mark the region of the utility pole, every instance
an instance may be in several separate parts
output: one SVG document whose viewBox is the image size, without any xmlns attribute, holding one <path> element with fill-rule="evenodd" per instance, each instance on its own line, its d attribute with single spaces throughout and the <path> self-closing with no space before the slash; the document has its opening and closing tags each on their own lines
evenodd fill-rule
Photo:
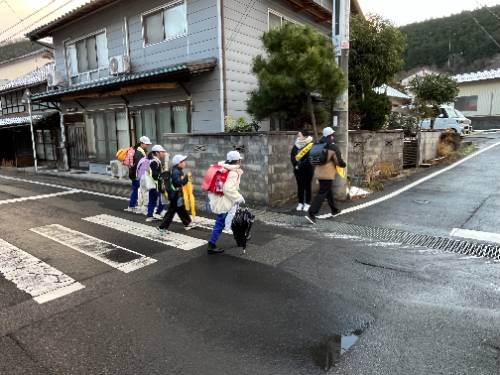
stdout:
<svg viewBox="0 0 500 375">
<path fill-rule="evenodd" d="M 28 104 L 29 119 L 30 126 L 30 130 L 32 147 L 33 158 L 35 173 L 38 173 L 38 164 L 36 150 L 33 121 L 32 108 L 31 97 L 31 93 L 29 89 L 26 89 L 24 94 L 23 97 L 22 102 L 24 102 Z"/>
<path fill-rule="evenodd" d="M 333 4 L 332 19 L 332 40 L 335 47 L 336 55 L 338 59 L 338 63 L 344 74 L 345 84 L 345 90 L 337 100 L 334 106 L 333 126 L 336 131 L 335 138 L 335 142 L 341 151 L 343 159 L 348 162 L 348 120 L 349 116 L 348 109 L 349 102 L 348 101 L 348 75 L 349 53 L 349 29 L 350 7 L 350 0 L 332 0 Z M 347 196 L 347 179 L 337 178 L 335 184 L 335 196 L 340 199 L 344 200 Z"/>
</svg>

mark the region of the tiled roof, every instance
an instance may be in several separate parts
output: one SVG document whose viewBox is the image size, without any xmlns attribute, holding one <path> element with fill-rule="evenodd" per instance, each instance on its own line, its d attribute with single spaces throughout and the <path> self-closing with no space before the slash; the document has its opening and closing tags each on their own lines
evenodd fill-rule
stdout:
<svg viewBox="0 0 500 375">
<path fill-rule="evenodd" d="M 375 92 L 379 94 L 384 94 L 384 93 L 389 97 L 406 99 L 410 99 L 412 98 L 408 95 L 392 87 L 385 84 L 383 85 L 378 87 L 374 89 Z"/>
<path fill-rule="evenodd" d="M 101 89 L 105 89 L 137 81 L 142 81 L 154 79 L 160 76 L 183 74 L 187 74 L 194 75 L 213 70 L 217 62 L 217 58 L 211 58 L 193 62 L 178 64 L 152 70 L 107 77 L 102 79 L 76 85 L 65 87 L 58 89 L 32 95 L 32 100 L 37 100 L 51 98 L 59 98 L 65 95 L 88 90 Z"/>
<path fill-rule="evenodd" d="M 479 81 L 485 80 L 498 79 L 500 78 L 500 69 L 495 69 L 493 70 L 488 70 L 461 74 L 453 76 L 454 79 L 459 83 Z"/>
<path fill-rule="evenodd" d="M 49 73 L 53 69 L 54 63 L 49 63 L 30 72 L 24 75 L 14 79 L 5 84 L 0 87 L 0 92 L 2 92 L 18 88 L 33 86 L 33 85 L 45 82 Z"/>
<path fill-rule="evenodd" d="M 29 116 L 16 116 L 14 117 L 0 117 L 0 127 L 4 126 L 17 125 L 25 124 L 29 124 L 30 120 Z M 38 121 L 44 118 L 44 116 L 40 115 L 33 115 L 33 121 Z"/>
</svg>

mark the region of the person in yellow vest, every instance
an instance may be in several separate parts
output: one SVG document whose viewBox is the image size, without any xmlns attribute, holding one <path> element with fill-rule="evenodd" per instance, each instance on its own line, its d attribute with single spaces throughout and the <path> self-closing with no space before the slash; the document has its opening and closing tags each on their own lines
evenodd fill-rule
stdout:
<svg viewBox="0 0 500 375">
<path fill-rule="evenodd" d="M 313 145 L 313 138 L 307 134 L 305 130 L 298 132 L 296 140 L 291 151 L 291 161 L 297 185 L 297 192 L 298 204 L 296 208 L 297 211 L 309 211 L 311 200 L 312 181 L 314 173 L 314 169 L 309 160 L 309 152 Z"/>
</svg>

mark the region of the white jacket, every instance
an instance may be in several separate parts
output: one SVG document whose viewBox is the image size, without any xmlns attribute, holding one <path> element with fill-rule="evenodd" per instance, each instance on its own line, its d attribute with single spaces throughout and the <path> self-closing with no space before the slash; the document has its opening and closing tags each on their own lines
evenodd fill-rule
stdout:
<svg viewBox="0 0 500 375">
<path fill-rule="evenodd" d="M 230 171 L 228 172 L 227 178 L 223 186 L 223 195 L 219 195 L 212 193 L 208 193 L 210 207 L 213 213 L 218 214 L 226 213 L 231 210 L 231 209 L 235 203 L 245 201 L 239 190 L 240 178 L 243 172 L 241 169 L 239 164 L 227 164 L 224 162 L 220 162 L 217 164 Z"/>
</svg>

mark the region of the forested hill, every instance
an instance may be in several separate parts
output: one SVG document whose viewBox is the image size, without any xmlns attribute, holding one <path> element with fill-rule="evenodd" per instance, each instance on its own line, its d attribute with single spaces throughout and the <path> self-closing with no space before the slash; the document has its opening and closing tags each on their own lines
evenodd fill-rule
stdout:
<svg viewBox="0 0 500 375">
<path fill-rule="evenodd" d="M 456 15 L 403 26 L 399 29 L 407 36 L 406 70 L 426 66 L 446 70 L 453 74 L 471 71 L 495 68 L 500 68 L 500 47 L 496 45 L 492 38 L 500 45 L 500 5 L 492 7 L 483 8 L 472 11 L 465 11 Z M 432 16 L 432 9 L 428 9 L 430 19 Z"/>
</svg>

